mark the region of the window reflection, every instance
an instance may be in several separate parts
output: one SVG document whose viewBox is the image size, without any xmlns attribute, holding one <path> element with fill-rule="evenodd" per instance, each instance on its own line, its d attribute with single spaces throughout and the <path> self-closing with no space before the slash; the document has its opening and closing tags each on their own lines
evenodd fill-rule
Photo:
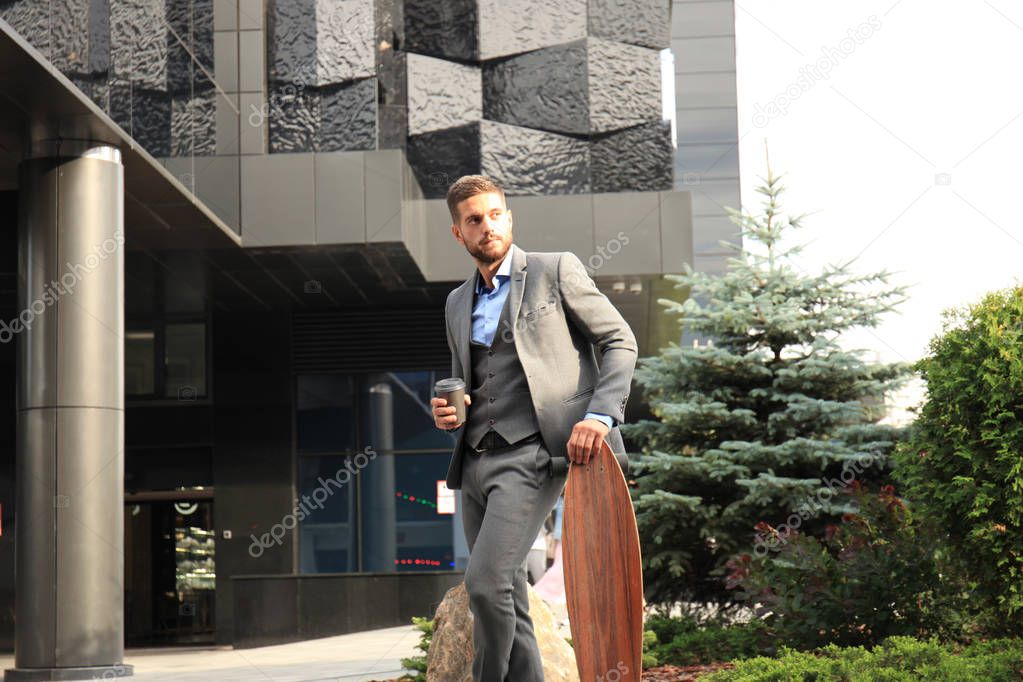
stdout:
<svg viewBox="0 0 1023 682">
<path fill-rule="evenodd" d="M 453 436 L 435 429 L 430 404 L 434 383 L 448 373 L 426 370 L 358 374 L 309 374 L 297 376 L 296 424 L 303 493 L 317 487 L 316 477 L 308 473 L 316 466 L 334 473 L 348 455 L 353 476 L 345 494 L 353 497 L 344 509 L 352 515 L 324 524 L 321 510 L 301 521 L 301 568 L 302 572 L 359 571 L 450 570 L 454 568 L 454 514 L 438 512 L 437 482 L 445 479 L 454 441 Z"/>
<path fill-rule="evenodd" d="M 355 417 L 353 380 L 350 376 L 337 374 L 299 375 L 297 385 L 296 410 L 297 445 L 299 453 L 328 452 L 342 453 L 355 448 Z"/>
<path fill-rule="evenodd" d="M 350 461 L 343 455 L 299 458 L 299 516 L 304 516 L 300 521 L 300 571 L 306 573 L 345 572 L 357 570 L 356 561 L 356 540 L 353 509 L 355 482 Z"/>
<path fill-rule="evenodd" d="M 155 388 L 155 370 L 154 366 L 155 344 L 155 335 L 152 329 L 146 330 L 131 330 L 125 332 L 125 395 L 153 395 Z"/>
<path fill-rule="evenodd" d="M 165 328 L 165 359 L 166 375 L 165 396 L 186 400 L 206 397 L 206 325 L 201 323 L 168 323 Z"/>
</svg>

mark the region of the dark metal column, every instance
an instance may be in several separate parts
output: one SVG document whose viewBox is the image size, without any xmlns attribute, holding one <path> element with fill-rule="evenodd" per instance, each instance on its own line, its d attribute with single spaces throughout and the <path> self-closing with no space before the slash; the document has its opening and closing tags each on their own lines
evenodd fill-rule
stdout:
<svg viewBox="0 0 1023 682">
<path fill-rule="evenodd" d="M 132 666 L 123 666 L 124 286 L 124 176 L 120 150 L 108 144 L 75 140 L 34 142 L 29 156 L 19 165 L 19 317 L 14 330 L 18 337 L 17 402 L 16 617 L 15 668 L 5 672 L 5 680 L 72 680 L 132 675 Z"/>
<path fill-rule="evenodd" d="M 395 466 L 393 450 L 394 444 L 394 413 L 392 388 L 385 380 L 368 387 L 368 401 L 370 422 L 369 445 L 381 454 L 360 472 L 362 499 L 362 520 L 364 530 L 362 540 L 363 562 L 362 570 L 369 572 L 395 572 L 397 555 L 396 533 Z"/>
</svg>

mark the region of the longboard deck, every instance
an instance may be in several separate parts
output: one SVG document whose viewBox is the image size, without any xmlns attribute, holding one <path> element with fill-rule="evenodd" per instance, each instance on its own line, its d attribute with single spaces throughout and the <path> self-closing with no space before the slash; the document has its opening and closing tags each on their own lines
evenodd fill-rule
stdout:
<svg viewBox="0 0 1023 682">
<path fill-rule="evenodd" d="M 567 607 L 574 651 L 581 682 L 639 681 L 641 677 L 643 610 L 642 568 L 637 523 L 625 477 L 605 439 L 598 454 L 585 465 L 571 463 L 566 483 L 563 528 L 563 553 Z"/>
</svg>

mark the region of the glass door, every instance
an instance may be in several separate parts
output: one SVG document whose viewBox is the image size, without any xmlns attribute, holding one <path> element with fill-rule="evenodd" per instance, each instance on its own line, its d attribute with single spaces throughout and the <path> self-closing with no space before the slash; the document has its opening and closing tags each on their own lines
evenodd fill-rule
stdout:
<svg viewBox="0 0 1023 682">
<path fill-rule="evenodd" d="M 125 512 L 125 609 L 126 643 L 131 646 L 159 644 L 202 644 L 215 642 L 215 546 L 212 500 L 143 500 L 127 501 Z"/>
</svg>

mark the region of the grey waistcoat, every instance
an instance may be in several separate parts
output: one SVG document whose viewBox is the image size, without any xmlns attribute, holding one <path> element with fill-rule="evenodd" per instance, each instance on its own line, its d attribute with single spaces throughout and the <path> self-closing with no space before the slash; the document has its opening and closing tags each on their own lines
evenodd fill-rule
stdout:
<svg viewBox="0 0 1023 682">
<path fill-rule="evenodd" d="M 516 352 L 511 327 L 508 320 L 510 294 L 505 300 L 492 343 L 489 347 L 470 340 L 471 365 L 471 404 L 468 408 L 465 441 L 474 449 L 488 429 L 493 429 L 509 443 L 513 443 L 540 430 L 525 374 Z"/>
</svg>

